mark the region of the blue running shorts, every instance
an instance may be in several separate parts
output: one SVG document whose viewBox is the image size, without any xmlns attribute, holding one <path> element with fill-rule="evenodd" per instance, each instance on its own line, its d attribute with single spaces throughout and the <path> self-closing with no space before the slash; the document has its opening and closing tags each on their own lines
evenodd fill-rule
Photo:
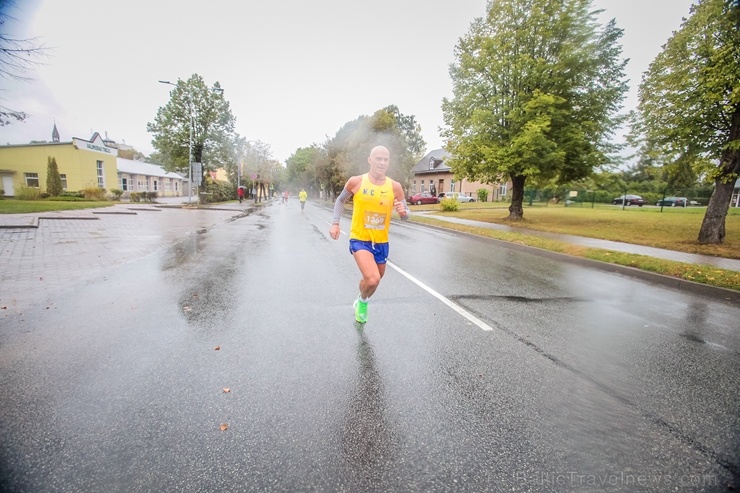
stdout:
<svg viewBox="0 0 740 493">
<path fill-rule="evenodd" d="M 370 241 L 363 241 L 352 239 L 349 240 L 349 250 L 352 255 L 357 251 L 362 250 L 366 250 L 373 253 L 376 264 L 386 264 L 389 252 L 389 243 L 374 243 Z"/>
</svg>

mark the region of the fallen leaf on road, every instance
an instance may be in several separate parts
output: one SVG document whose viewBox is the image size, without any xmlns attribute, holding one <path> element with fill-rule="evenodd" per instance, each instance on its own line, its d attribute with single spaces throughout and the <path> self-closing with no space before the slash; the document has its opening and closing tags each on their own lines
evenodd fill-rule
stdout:
<svg viewBox="0 0 740 493">
<path fill-rule="evenodd" d="M 214 346 L 214 350 L 218 350 L 217 351 L 221 349 L 221 348 L 220 346 L 216 346 L 215 348 Z"/>
<path fill-rule="evenodd" d="M 223 388 L 223 392 L 226 393 L 230 393 L 231 391 L 231 389 L 229 388 Z"/>
<path fill-rule="evenodd" d="M 229 425 L 226 423 L 224 423 L 220 425 L 220 429 L 221 431 L 225 431 L 227 430 Z"/>
</svg>

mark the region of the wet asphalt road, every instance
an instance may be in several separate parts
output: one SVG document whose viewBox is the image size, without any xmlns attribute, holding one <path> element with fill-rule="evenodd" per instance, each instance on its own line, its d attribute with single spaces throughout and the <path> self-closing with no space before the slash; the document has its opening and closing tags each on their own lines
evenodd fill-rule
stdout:
<svg viewBox="0 0 740 493">
<path fill-rule="evenodd" d="M 359 278 L 344 235 L 337 242 L 328 238 L 330 211 L 310 203 L 303 214 L 295 201 L 288 205 L 274 204 L 246 217 L 194 224 L 189 234 L 142 239 L 148 246 L 110 268 L 91 268 L 87 275 L 37 290 L 23 281 L 11 307 L 0 321 L 0 490 L 32 492 L 231 491 L 726 491 L 731 483 L 740 488 L 740 307 L 621 276 L 519 252 L 490 241 L 405 223 L 392 225 L 391 264 L 370 306 L 369 321 L 363 329 L 354 322 L 351 306 Z M 179 219 L 196 211 L 162 211 Z"/>
</svg>

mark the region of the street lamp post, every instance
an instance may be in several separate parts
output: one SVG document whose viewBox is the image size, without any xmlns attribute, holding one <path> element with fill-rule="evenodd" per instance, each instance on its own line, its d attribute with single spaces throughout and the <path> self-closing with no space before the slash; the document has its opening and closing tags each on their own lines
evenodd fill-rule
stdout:
<svg viewBox="0 0 740 493">
<path fill-rule="evenodd" d="M 188 204 L 191 204 L 192 198 L 192 145 L 194 121 L 193 118 L 193 105 L 192 94 L 188 89 L 189 115 L 189 131 L 188 154 Z M 211 90 L 222 94 L 225 89 L 212 86 Z M 177 87 L 178 85 L 169 81 L 159 80 L 160 83 L 170 85 Z"/>
</svg>

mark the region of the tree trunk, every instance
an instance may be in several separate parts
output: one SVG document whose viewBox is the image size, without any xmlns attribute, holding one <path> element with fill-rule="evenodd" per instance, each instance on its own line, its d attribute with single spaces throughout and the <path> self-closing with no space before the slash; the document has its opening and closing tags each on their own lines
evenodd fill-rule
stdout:
<svg viewBox="0 0 740 493">
<path fill-rule="evenodd" d="M 725 221 L 735 183 L 740 172 L 740 149 L 725 149 L 722 153 L 720 165 L 720 173 L 715 182 L 715 189 L 710 199 L 698 237 L 698 242 L 702 244 L 721 244 L 725 236 Z M 740 105 L 737 105 L 732 118 L 732 123 L 730 131 L 730 142 L 737 144 L 740 139 Z"/>
<path fill-rule="evenodd" d="M 512 197 L 511 204 L 509 208 L 510 214 L 506 219 L 512 221 L 521 221 L 523 218 L 523 210 L 524 188 L 526 177 L 519 175 L 511 175 L 512 183 Z"/>
</svg>

